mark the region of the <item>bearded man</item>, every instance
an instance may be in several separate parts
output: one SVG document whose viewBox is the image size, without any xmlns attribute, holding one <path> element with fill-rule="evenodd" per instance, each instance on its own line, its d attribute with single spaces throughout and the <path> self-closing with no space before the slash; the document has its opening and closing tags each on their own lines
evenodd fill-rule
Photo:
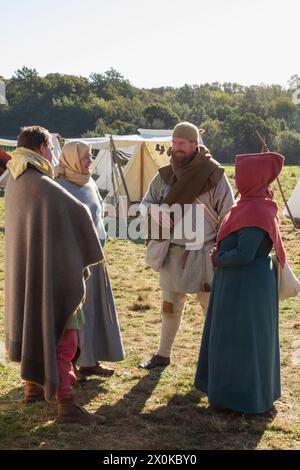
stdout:
<svg viewBox="0 0 300 470">
<path fill-rule="evenodd" d="M 172 155 L 170 164 L 161 168 L 151 182 L 141 204 L 141 212 L 144 216 L 148 215 L 150 224 L 157 223 L 162 227 L 166 227 L 166 218 L 157 217 L 157 205 L 164 207 L 172 207 L 175 203 L 183 208 L 189 205 L 194 215 L 197 204 L 201 204 L 204 209 L 204 218 L 195 223 L 202 223 L 203 227 L 197 226 L 195 232 L 203 230 L 203 241 L 194 243 L 187 239 L 184 230 L 182 236 L 178 238 L 174 231 L 172 218 L 168 219 L 171 230 L 169 250 L 163 264 L 159 269 L 162 292 L 160 344 L 155 354 L 147 361 L 138 366 L 144 369 L 169 366 L 174 341 L 180 325 L 187 294 L 197 294 L 197 299 L 201 306 L 203 312 L 206 314 L 213 277 L 213 269 L 209 254 L 214 245 L 219 224 L 231 208 L 234 202 L 233 192 L 221 166 L 210 154 L 208 149 L 202 143 L 198 128 L 190 122 L 181 122 L 175 126 L 172 136 Z"/>
</svg>

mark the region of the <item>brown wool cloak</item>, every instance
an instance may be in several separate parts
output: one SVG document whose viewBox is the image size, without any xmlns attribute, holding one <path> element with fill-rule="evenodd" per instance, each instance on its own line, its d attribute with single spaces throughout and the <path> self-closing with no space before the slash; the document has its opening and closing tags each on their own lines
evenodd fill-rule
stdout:
<svg viewBox="0 0 300 470">
<path fill-rule="evenodd" d="M 77 309 L 85 295 L 84 272 L 88 266 L 100 262 L 103 258 L 103 253 L 91 218 L 84 205 L 48 177 L 33 169 L 29 169 L 15 180 L 10 176 L 6 187 L 5 202 L 5 329 L 6 346 L 10 360 L 21 362 L 21 378 L 41 384 L 44 388 L 45 397 L 48 401 L 55 395 L 58 384 L 58 375 L 56 359 L 56 346 L 63 333 L 67 321 Z"/>
</svg>

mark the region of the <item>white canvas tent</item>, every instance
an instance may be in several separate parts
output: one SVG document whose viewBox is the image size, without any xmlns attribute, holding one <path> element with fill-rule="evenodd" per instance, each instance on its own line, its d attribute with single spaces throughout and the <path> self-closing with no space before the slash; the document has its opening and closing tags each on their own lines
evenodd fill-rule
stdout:
<svg viewBox="0 0 300 470">
<path fill-rule="evenodd" d="M 18 141 L 14 140 L 0 138 L 0 146 L 3 150 L 7 151 L 11 151 L 16 148 L 17 142 Z"/>
<path fill-rule="evenodd" d="M 288 206 L 291 212 L 292 216 L 296 219 L 300 219 L 300 179 L 299 179 L 288 201 Z M 287 209 L 285 207 L 284 212 L 283 212 L 285 216 L 289 216 Z"/>
<path fill-rule="evenodd" d="M 141 137 L 144 138 L 150 138 L 157 137 L 155 138 L 161 137 L 159 138 L 166 137 L 171 137 L 173 132 L 173 129 L 169 130 L 148 129 L 145 129 L 139 128 L 138 131 Z"/>
<path fill-rule="evenodd" d="M 124 170 L 124 177 L 129 195 L 131 201 L 141 201 L 147 189 L 150 182 L 160 167 L 169 163 L 169 156 L 166 154 L 171 144 L 170 140 L 155 139 L 148 139 L 137 143 L 134 150 L 133 156 L 127 164 Z M 120 180 L 120 183 L 116 189 L 117 197 L 124 196 L 126 195 L 124 184 Z M 111 188 L 106 198 L 112 198 L 115 196 L 113 188 L 112 190 Z"/>
</svg>

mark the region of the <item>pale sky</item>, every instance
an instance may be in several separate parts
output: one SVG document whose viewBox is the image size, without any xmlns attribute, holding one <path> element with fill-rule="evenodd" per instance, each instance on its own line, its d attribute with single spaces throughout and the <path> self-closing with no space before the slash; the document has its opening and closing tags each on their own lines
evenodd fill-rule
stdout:
<svg viewBox="0 0 300 470">
<path fill-rule="evenodd" d="M 139 87 L 180 86 L 187 84 L 236 82 L 243 85 L 276 83 L 286 87 L 291 76 L 300 73 L 299 49 L 300 11 L 300 0 L 42 0 L 0 0 L 0 76 L 10 78 L 15 71 L 23 66 L 36 69 L 42 77 L 50 72 L 89 76 L 92 72 L 103 73 L 113 67 L 134 85 Z"/>
</svg>

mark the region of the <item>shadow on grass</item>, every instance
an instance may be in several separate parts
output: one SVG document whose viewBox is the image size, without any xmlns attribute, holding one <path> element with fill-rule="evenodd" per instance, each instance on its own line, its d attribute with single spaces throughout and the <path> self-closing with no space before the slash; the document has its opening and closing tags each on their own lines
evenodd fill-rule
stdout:
<svg viewBox="0 0 300 470">
<path fill-rule="evenodd" d="M 101 412 L 111 420 L 116 421 L 126 419 L 131 419 L 134 417 L 140 417 L 142 413 L 147 401 L 151 398 L 163 372 L 163 369 L 158 369 L 152 371 L 144 377 L 143 377 L 131 388 L 129 392 L 122 397 L 116 404 L 110 406 L 106 405 L 101 407 Z"/>
<path fill-rule="evenodd" d="M 54 420 L 56 416 L 56 402 L 26 405 L 22 403 L 23 387 L 13 388 L 7 395 L 2 397 L 0 403 L 1 412 L 0 419 L 0 448 L 15 448 L 32 449 L 36 448 L 61 449 L 145 449 L 183 450 L 218 449 L 256 449 L 267 426 L 274 419 L 274 414 L 264 416 L 248 415 L 227 411 L 219 411 L 207 406 L 207 398 L 194 389 L 185 394 L 174 394 L 165 398 L 154 392 L 163 374 L 163 369 L 150 371 L 139 379 L 137 383 L 117 402 L 111 405 L 100 405 L 103 394 L 109 393 L 105 385 L 107 379 L 91 378 L 87 381 L 76 385 L 75 390 L 76 401 L 85 406 L 93 401 L 93 408 L 99 396 L 99 406 L 96 412 L 106 416 L 108 422 L 103 426 L 81 426 L 77 424 L 57 425 Z M 161 405 L 157 406 L 158 399 Z"/>
<path fill-rule="evenodd" d="M 166 432 L 171 425 L 175 428 L 178 436 L 174 436 L 173 448 L 205 450 L 256 449 L 264 433 L 269 422 L 273 420 L 276 412 L 264 416 L 252 415 L 248 415 L 227 410 L 218 410 L 207 405 L 207 400 L 205 396 L 194 390 L 186 394 L 176 394 L 169 400 L 166 406 L 163 406 L 150 413 L 147 418 L 150 422 L 155 423 L 160 426 L 164 425 Z"/>
<path fill-rule="evenodd" d="M 269 422 L 273 420 L 275 412 L 265 416 L 247 415 L 226 410 L 220 411 L 207 406 L 207 398 L 194 389 L 187 394 L 175 394 L 168 400 L 166 404 L 154 409 L 145 406 L 149 398 L 155 402 L 155 389 L 164 370 L 160 369 L 151 371 L 145 376 L 120 400 L 115 404 L 110 406 L 104 405 L 98 411 L 104 414 L 112 426 L 118 429 L 125 429 L 124 434 L 119 434 L 117 442 L 113 444 L 112 448 L 119 449 L 196 449 L 256 449 Z"/>
</svg>

